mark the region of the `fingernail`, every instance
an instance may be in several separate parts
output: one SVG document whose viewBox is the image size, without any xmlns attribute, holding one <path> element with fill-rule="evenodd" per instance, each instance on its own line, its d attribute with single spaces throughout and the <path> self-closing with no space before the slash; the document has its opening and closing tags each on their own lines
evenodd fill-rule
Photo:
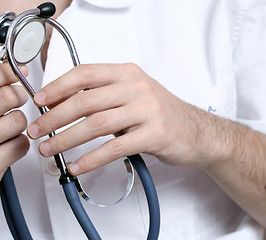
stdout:
<svg viewBox="0 0 266 240">
<path fill-rule="evenodd" d="M 40 104 L 45 104 L 46 98 L 46 93 L 44 91 L 40 90 L 41 91 L 38 91 L 34 97 L 35 101 L 36 102 Z"/>
<path fill-rule="evenodd" d="M 29 125 L 28 129 L 28 133 L 31 138 L 37 138 L 39 134 L 40 129 L 38 125 L 36 124 L 33 124 Z"/>
<path fill-rule="evenodd" d="M 76 163 L 72 163 L 74 164 L 70 164 L 69 167 L 70 173 L 74 175 L 78 175 L 80 171 L 80 166 Z"/>
<path fill-rule="evenodd" d="M 49 143 L 45 142 L 44 142 L 40 144 L 40 152 L 45 156 L 49 156 L 51 151 L 51 145 Z"/>
</svg>

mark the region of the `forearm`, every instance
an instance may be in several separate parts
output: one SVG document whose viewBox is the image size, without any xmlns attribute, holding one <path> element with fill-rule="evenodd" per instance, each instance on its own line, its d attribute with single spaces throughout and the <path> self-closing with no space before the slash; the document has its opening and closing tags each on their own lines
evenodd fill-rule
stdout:
<svg viewBox="0 0 266 240">
<path fill-rule="evenodd" d="M 261 224 L 265 229 L 266 227 L 266 154 L 266 136 L 262 134 L 240 125 L 230 121 L 216 117 L 212 117 L 212 123 L 209 127 L 214 132 L 213 139 L 208 139 L 214 143 L 208 144 L 216 151 L 209 151 L 213 153 L 216 152 L 216 157 L 213 157 L 214 161 L 207 161 L 207 164 L 200 167 L 210 175 L 215 182 L 240 206 L 251 216 Z M 219 142 L 220 147 L 216 148 L 216 142 Z"/>
</svg>

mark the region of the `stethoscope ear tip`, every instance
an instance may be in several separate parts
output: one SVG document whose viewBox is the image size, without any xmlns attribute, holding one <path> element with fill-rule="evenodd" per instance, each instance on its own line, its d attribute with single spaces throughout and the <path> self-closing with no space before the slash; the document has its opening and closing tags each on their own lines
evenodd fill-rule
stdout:
<svg viewBox="0 0 266 240">
<path fill-rule="evenodd" d="M 37 8 L 41 10 L 40 11 L 39 17 L 46 18 L 52 17 L 55 13 L 56 12 L 56 8 L 54 4 L 50 2 L 45 2 L 47 3 L 44 3 L 38 6 Z"/>
</svg>

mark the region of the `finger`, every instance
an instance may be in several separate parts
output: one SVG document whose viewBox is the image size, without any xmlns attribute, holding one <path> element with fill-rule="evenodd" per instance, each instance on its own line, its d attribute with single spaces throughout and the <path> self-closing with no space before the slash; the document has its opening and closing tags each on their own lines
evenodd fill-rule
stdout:
<svg viewBox="0 0 266 240">
<path fill-rule="evenodd" d="M 2 115 L 11 109 L 19 107 L 26 103 L 28 96 L 23 87 L 14 85 L 16 86 L 7 85 L 0 88 L 0 116 Z"/>
<path fill-rule="evenodd" d="M 99 105 L 101 100 L 105 105 L 109 100 L 112 102 L 116 102 L 117 98 L 124 99 L 124 101 L 129 98 L 129 96 L 133 97 L 133 93 L 129 91 L 127 92 L 129 93 L 125 94 L 125 89 L 129 89 L 129 86 L 125 83 L 122 88 L 119 84 L 115 84 L 111 85 L 105 86 L 102 88 L 88 89 L 83 91 L 75 92 L 62 98 L 58 101 L 48 105 L 48 108 L 51 109 L 65 101 L 76 94 L 80 94 L 84 93 L 85 96 L 81 99 L 76 103 L 82 108 L 92 102 L 92 103 L 96 103 L 95 100 L 97 100 L 96 97 L 99 97 L 97 102 Z"/>
<path fill-rule="evenodd" d="M 70 96 L 79 91 L 85 89 L 89 89 L 110 84 L 122 79 L 127 79 L 128 72 L 125 68 L 126 64 L 94 64 L 92 65 L 81 65 L 74 68 L 70 71 L 56 80 L 52 82 L 46 86 L 35 95 L 35 102 L 37 106 L 47 106 L 59 101 L 67 96 Z"/>
<path fill-rule="evenodd" d="M 98 137 L 103 136 L 109 135 L 122 130 L 131 126 L 140 124 L 143 120 L 141 116 L 135 113 L 127 107 L 123 107 L 125 108 L 114 109 L 94 114 L 86 118 L 80 122 L 71 127 L 64 131 L 41 143 L 39 147 L 40 153 L 44 156 L 51 156 L 82 144 Z"/>
<path fill-rule="evenodd" d="M 2 86 L 14 83 L 18 81 L 18 80 L 11 68 L 9 64 L 7 63 L 3 63 L 5 64 L 0 65 L 0 86 Z M 29 74 L 29 70 L 27 66 L 25 64 L 24 66 L 20 66 L 19 68 L 22 72 L 25 77 L 27 77 Z"/>
<path fill-rule="evenodd" d="M 111 140 L 107 142 L 97 149 L 83 156 L 74 163 L 69 166 L 69 170 L 70 174 L 75 175 L 79 175 L 89 171 L 91 171 L 101 166 L 102 166 L 122 157 L 133 155 L 141 152 L 145 152 L 144 144 L 143 144 L 146 140 L 143 134 L 143 129 L 139 128 L 136 130 L 131 132 Z"/>
<path fill-rule="evenodd" d="M 8 167 L 14 163 L 16 161 L 24 156 L 25 156 L 29 149 L 30 145 L 28 138 L 24 135 L 20 135 L 15 138 L 8 141 L 0 145 L 0 165 L 1 163 L 0 170 L 0 179 Z"/>
<path fill-rule="evenodd" d="M 123 93 L 124 92 L 123 88 L 115 85 L 107 86 L 101 88 L 93 89 L 81 92 L 78 93 L 52 109 L 43 115 L 38 119 L 29 125 L 28 129 L 28 133 L 29 137 L 35 139 L 47 135 L 53 131 L 70 123 L 73 122 L 82 117 L 90 115 L 96 112 L 100 112 L 109 109 L 115 108 L 120 106 L 124 104 L 128 101 L 129 95 L 124 96 Z"/>
<path fill-rule="evenodd" d="M 54 103 L 47 106 L 49 110 L 53 109 L 55 107 L 65 101 L 69 98 L 73 96 L 75 94 L 72 94 L 72 95 L 64 97 L 63 99 L 60 99 L 60 101 Z"/>
<path fill-rule="evenodd" d="M 26 128 L 27 124 L 27 120 L 25 116 L 21 111 L 17 110 L 15 110 L 0 118 L 0 143 L 2 143 L 8 140 L 17 136 L 23 132 Z"/>
</svg>

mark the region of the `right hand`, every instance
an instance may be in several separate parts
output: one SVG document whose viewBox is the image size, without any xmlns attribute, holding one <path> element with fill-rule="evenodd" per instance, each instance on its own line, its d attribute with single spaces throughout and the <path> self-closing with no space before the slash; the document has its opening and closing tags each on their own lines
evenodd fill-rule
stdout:
<svg viewBox="0 0 266 240">
<path fill-rule="evenodd" d="M 14 85 L 10 85 L 18 81 L 8 64 L 4 63 L 5 64 L 0 65 L 0 130 L 0 180 L 8 167 L 16 161 L 24 156 L 28 152 L 30 144 L 28 138 L 21 133 L 27 128 L 27 121 L 25 116 L 22 111 L 18 110 L 11 110 L 21 106 L 26 103 L 28 97 L 26 92 L 22 86 Z M 26 77 L 29 72 L 28 68 L 25 66 L 20 69 Z"/>
</svg>

